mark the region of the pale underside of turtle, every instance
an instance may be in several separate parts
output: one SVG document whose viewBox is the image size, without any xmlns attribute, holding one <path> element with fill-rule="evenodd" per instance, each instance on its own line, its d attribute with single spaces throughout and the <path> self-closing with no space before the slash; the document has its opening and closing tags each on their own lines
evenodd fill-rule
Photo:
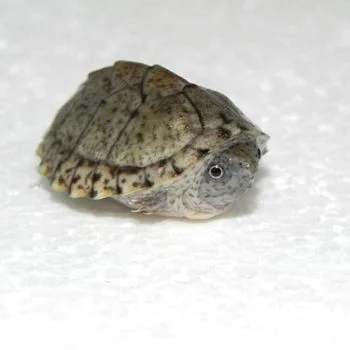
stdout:
<svg viewBox="0 0 350 350">
<path fill-rule="evenodd" d="M 112 197 L 136 211 L 147 213 L 194 218 L 207 218 L 221 213 L 243 193 L 253 180 L 260 155 L 265 153 L 268 136 L 246 118 L 240 110 L 224 95 L 191 83 L 159 65 L 151 66 L 133 62 L 118 61 L 112 66 L 92 72 L 76 93 L 58 112 L 51 126 L 37 149 L 37 154 L 41 157 L 40 173 L 48 178 L 55 191 L 64 192 L 75 198 L 87 197 L 97 199 Z M 210 162 L 222 151 L 230 150 L 234 158 L 240 146 L 241 153 L 254 158 L 250 166 L 254 168 L 248 182 L 232 192 L 231 199 L 226 199 L 224 205 L 216 199 L 215 205 L 210 202 L 210 180 L 205 180 L 205 191 L 201 187 Z M 220 181 L 213 181 L 213 187 L 220 191 Z M 245 150 L 244 145 L 257 150 L 254 154 Z"/>
</svg>

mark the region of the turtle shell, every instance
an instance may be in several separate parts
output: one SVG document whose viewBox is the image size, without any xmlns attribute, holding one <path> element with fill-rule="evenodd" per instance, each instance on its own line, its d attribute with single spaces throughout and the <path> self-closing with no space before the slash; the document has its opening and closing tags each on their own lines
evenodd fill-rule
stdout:
<svg viewBox="0 0 350 350">
<path fill-rule="evenodd" d="M 125 195 L 173 182 L 184 173 L 195 169 L 201 161 L 208 153 L 220 150 L 227 142 L 243 132 L 254 137 L 264 136 L 260 129 L 250 122 L 228 98 L 219 93 L 193 84 L 159 65 L 150 66 L 136 62 L 118 61 L 112 66 L 92 72 L 74 95 L 58 112 L 51 126 L 37 149 L 37 154 L 41 157 L 40 172 L 49 179 L 55 190 L 68 193 L 72 197 L 90 197 L 96 199 Z"/>
</svg>

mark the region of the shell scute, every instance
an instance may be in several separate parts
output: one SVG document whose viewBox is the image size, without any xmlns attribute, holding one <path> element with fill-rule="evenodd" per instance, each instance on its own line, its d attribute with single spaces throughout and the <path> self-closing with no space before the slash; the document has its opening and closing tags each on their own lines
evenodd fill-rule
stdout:
<svg viewBox="0 0 350 350">
<path fill-rule="evenodd" d="M 214 129 L 228 122 L 232 122 L 232 120 L 224 120 L 221 115 L 223 109 L 221 103 L 214 103 L 211 94 L 205 89 L 192 84 L 185 87 L 184 92 L 192 104 L 196 108 L 204 129 Z"/>
<path fill-rule="evenodd" d="M 186 80 L 178 76 L 166 69 L 158 65 L 156 65 L 149 68 L 144 79 L 142 88 L 143 94 L 148 100 L 169 96 L 181 92 L 188 83 Z"/>
<path fill-rule="evenodd" d="M 114 72 L 116 77 L 122 79 L 129 87 L 135 85 L 139 85 L 141 88 L 142 81 L 146 73 L 149 68 L 149 66 L 140 63 L 125 61 L 117 61 L 113 66 Z"/>
<path fill-rule="evenodd" d="M 160 159 L 167 158 L 179 151 L 202 131 L 199 123 L 197 114 L 183 95 L 174 95 L 166 98 L 144 103 L 138 109 L 137 116 L 131 118 L 117 141 L 114 145 L 108 158 L 108 162 L 122 166 L 126 166 L 132 164 L 136 166 L 143 167 L 156 162 Z M 186 112 L 182 111 L 186 107 Z"/>
<path fill-rule="evenodd" d="M 76 169 L 70 185 L 69 195 L 74 198 L 92 197 L 92 188 L 93 190 L 92 183 L 93 185 L 92 178 L 96 168 L 95 164 L 89 161 L 82 161 Z"/>
<path fill-rule="evenodd" d="M 93 199 L 100 199 L 110 197 L 116 195 L 117 181 L 117 170 L 112 168 L 112 169 L 108 166 L 104 164 L 99 164 L 96 168 L 94 173 L 92 177 L 93 189 L 92 193 Z"/>
<path fill-rule="evenodd" d="M 108 161 L 108 156 L 121 134 L 124 128 L 131 118 L 132 114 L 141 102 L 139 95 L 133 89 L 125 89 L 117 92 L 105 99 L 105 104 L 98 109 L 93 117 L 92 115 L 90 124 L 86 127 L 81 136 L 81 140 L 77 146 L 76 151 L 79 154 L 83 157 L 91 158 L 97 161 Z"/>
<path fill-rule="evenodd" d="M 80 162 L 81 162 L 80 158 L 75 155 L 73 155 L 70 157 L 60 165 L 60 169 L 53 174 L 52 181 L 51 185 L 56 191 L 69 193 L 71 184 L 75 175 L 76 169 Z"/>
</svg>

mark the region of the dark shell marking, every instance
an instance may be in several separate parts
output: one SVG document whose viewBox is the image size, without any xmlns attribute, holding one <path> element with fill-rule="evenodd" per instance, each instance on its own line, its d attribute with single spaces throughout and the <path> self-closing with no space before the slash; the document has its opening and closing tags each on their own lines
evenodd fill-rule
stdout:
<svg viewBox="0 0 350 350">
<path fill-rule="evenodd" d="M 127 194 L 174 182 L 176 178 L 196 167 L 208 153 L 222 148 L 227 139 L 234 137 L 244 130 L 257 128 L 249 122 L 232 102 L 222 94 L 192 84 L 168 70 L 158 65 L 152 66 L 132 62 L 118 61 L 112 66 L 90 73 L 87 80 L 76 93 L 59 111 L 36 153 L 41 157 L 40 172 L 49 179 L 55 190 L 68 193 L 72 197 L 90 197 L 96 199 Z"/>
</svg>

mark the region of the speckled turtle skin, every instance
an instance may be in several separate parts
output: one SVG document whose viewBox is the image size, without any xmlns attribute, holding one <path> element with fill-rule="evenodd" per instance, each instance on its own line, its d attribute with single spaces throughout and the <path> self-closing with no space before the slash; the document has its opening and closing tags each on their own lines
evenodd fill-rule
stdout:
<svg viewBox="0 0 350 350">
<path fill-rule="evenodd" d="M 193 84 L 159 65 L 150 66 L 135 62 L 117 61 L 114 65 L 92 72 L 74 95 L 58 112 L 51 126 L 37 149 L 37 154 L 41 158 L 40 173 L 48 178 L 53 188 L 75 198 L 88 197 L 94 199 L 112 197 L 136 211 L 145 213 L 194 218 L 208 218 L 219 214 L 228 208 L 251 184 L 254 178 L 260 156 L 266 152 L 267 135 L 245 117 L 241 111 L 225 96 L 217 92 Z M 232 190 L 230 197 L 220 202 L 222 196 L 227 196 L 227 191 L 218 197 L 217 203 L 211 203 L 210 198 L 213 189 L 220 191 L 220 182 L 205 178 L 212 159 L 223 151 L 232 153 L 227 159 L 227 164 L 239 154 L 250 160 L 244 164 L 250 169 L 249 176 L 244 175 L 241 185 Z"/>
</svg>

